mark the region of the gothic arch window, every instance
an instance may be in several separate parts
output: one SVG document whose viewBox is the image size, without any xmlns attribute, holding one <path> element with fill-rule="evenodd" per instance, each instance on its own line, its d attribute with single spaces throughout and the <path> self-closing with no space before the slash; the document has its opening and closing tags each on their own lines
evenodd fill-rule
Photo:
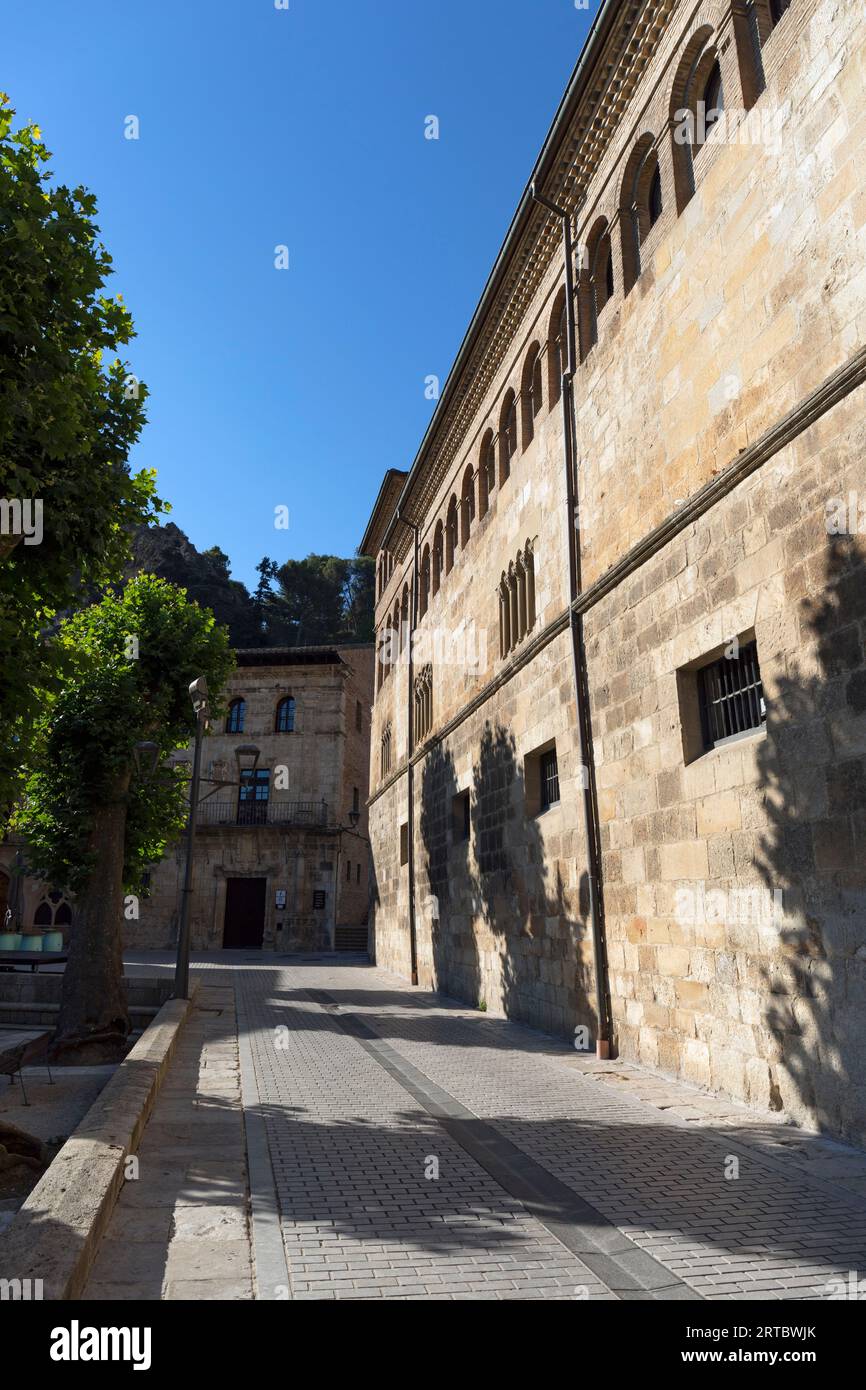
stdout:
<svg viewBox="0 0 866 1390">
<path fill-rule="evenodd" d="M 432 727 L 432 667 L 428 664 L 419 673 L 415 680 L 414 691 L 414 738 L 416 744 L 424 740 L 428 735 Z"/>
<path fill-rule="evenodd" d="M 50 927 L 53 925 L 53 910 L 51 904 L 46 901 L 42 901 L 37 907 L 34 913 L 33 922 L 33 926 Z"/>
<path fill-rule="evenodd" d="M 534 627 L 536 622 L 535 569 L 534 553 L 531 541 L 527 539 L 525 546 L 502 574 L 498 590 L 499 610 L 500 654 L 503 658 L 512 652 Z"/>
<path fill-rule="evenodd" d="M 430 549 L 429 544 L 424 547 L 420 569 L 419 617 L 424 617 L 429 607 L 431 571 Z"/>
<path fill-rule="evenodd" d="M 225 732 L 229 734 L 235 734 L 244 732 L 246 703 L 244 698 L 237 698 L 229 704 L 226 722 Z"/>
<path fill-rule="evenodd" d="M 461 530 L 461 547 L 465 548 L 471 536 L 471 530 L 475 517 L 475 497 L 473 471 L 470 463 L 466 468 L 463 479 L 460 510 Z"/>
<path fill-rule="evenodd" d="M 400 656 L 402 643 L 400 599 L 396 597 L 394 607 L 392 625 L 392 643 L 391 662 L 393 668 Z"/>
<path fill-rule="evenodd" d="M 439 591 L 444 567 L 444 537 L 442 521 L 438 520 L 434 532 L 432 563 L 432 592 L 434 596 Z"/>
<path fill-rule="evenodd" d="M 72 913 L 70 904 L 65 900 L 58 905 L 54 915 L 54 927 L 72 926 Z"/>
<path fill-rule="evenodd" d="M 522 416 L 522 445 L 524 449 L 533 441 L 535 430 L 535 419 L 541 410 L 542 402 L 542 364 L 539 343 L 533 343 L 528 351 L 524 364 L 521 386 Z"/>
<path fill-rule="evenodd" d="M 556 297 L 548 326 L 548 398 L 551 409 L 560 399 L 562 386 L 562 379 L 568 364 L 567 319 L 566 289 L 562 286 Z"/>
<path fill-rule="evenodd" d="M 662 190 L 660 169 L 654 138 L 651 133 L 645 133 L 636 144 L 627 162 L 621 188 L 620 208 L 624 293 L 628 293 L 641 274 L 640 247 L 662 212 Z"/>
<path fill-rule="evenodd" d="M 392 749 L 392 727 L 389 722 L 381 735 L 380 746 L 380 773 L 383 778 L 391 771 Z"/>
<path fill-rule="evenodd" d="M 275 731 L 279 733 L 289 733 L 294 732 L 295 724 L 295 699 L 289 695 L 279 701 L 276 710 Z"/>
<path fill-rule="evenodd" d="M 454 563 L 458 542 L 458 509 L 456 496 L 452 494 L 449 504 L 446 517 L 445 540 L 445 573 L 450 573 Z"/>
<path fill-rule="evenodd" d="M 514 391 L 510 388 L 505 397 L 500 415 L 499 432 L 500 453 L 499 464 L 499 486 L 503 485 L 510 475 L 511 462 L 517 451 L 517 403 Z"/>
<path fill-rule="evenodd" d="M 496 486 L 496 472 L 495 445 L 493 431 L 488 429 L 482 441 L 479 459 L 478 484 L 478 508 L 480 517 L 485 516 L 488 510 L 491 498 Z"/>
</svg>

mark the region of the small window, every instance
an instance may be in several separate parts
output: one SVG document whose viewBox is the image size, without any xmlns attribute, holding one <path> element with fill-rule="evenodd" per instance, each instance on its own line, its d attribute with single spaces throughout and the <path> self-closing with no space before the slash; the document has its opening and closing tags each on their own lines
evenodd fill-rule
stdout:
<svg viewBox="0 0 866 1390">
<path fill-rule="evenodd" d="M 33 922 L 35 926 L 51 926 L 53 918 L 52 906 L 47 902 L 41 902 L 35 910 Z"/>
<path fill-rule="evenodd" d="M 270 784 L 270 774 L 268 769 L 257 769 L 253 771 L 244 770 L 241 774 L 239 793 L 237 821 L 239 825 L 249 825 L 266 824 L 268 807 Z"/>
<path fill-rule="evenodd" d="M 245 701 L 242 697 L 232 701 L 229 707 L 226 723 L 226 733 L 233 734 L 244 732 L 245 712 Z"/>
<path fill-rule="evenodd" d="M 361 732 L 363 728 L 363 707 L 361 701 L 356 701 L 355 719 L 356 731 Z"/>
<path fill-rule="evenodd" d="M 706 81 L 702 98 L 704 105 L 704 121 L 705 139 L 709 135 L 723 113 L 724 109 L 724 98 L 721 69 L 717 59 L 711 68 Z"/>
<path fill-rule="evenodd" d="M 648 201 L 649 224 L 651 228 L 658 221 L 663 209 L 662 198 L 662 187 L 660 170 L 657 164 L 652 177 L 649 188 Z"/>
<path fill-rule="evenodd" d="M 286 733 L 294 731 L 295 717 L 295 700 L 291 697 L 285 697 L 278 703 L 276 718 L 276 732 Z"/>
<path fill-rule="evenodd" d="M 346 876 L 347 882 L 351 882 L 351 867 L 352 869 L 351 861 L 347 860 L 347 871 Z"/>
<path fill-rule="evenodd" d="M 757 651 L 757 643 L 753 641 L 743 645 L 736 644 L 737 654 L 725 655 L 698 670 L 697 677 L 702 739 L 705 751 L 763 728 L 766 723 L 766 709 Z"/>
<path fill-rule="evenodd" d="M 322 890 L 314 890 L 312 895 L 313 899 L 312 905 L 314 910 L 324 910 L 326 903 L 326 893 Z"/>
<path fill-rule="evenodd" d="M 356 884 L 360 885 L 361 871 L 361 865 L 359 861 L 356 865 Z"/>
<path fill-rule="evenodd" d="M 57 907 L 54 918 L 54 927 L 69 926 L 72 924 L 72 916 L 70 904 L 67 902 L 63 902 Z M 142 891 L 145 896 L 149 895 L 150 883 L 150 873 L 146 872 L 142 878 Z"/>
<path fill-rule="evenodd" d="M 408 823 L 403 823 L 400 827 L 400 862 L 401 866 L 408 864 Z"/>
<path fill-rule="evenodd" d="M 467 790 L 454 796 L 452 800 L 452 815 L 453 837 L 455 843 L 469 841 L 471 834 L 471 807 L 470 792 Z"/>
<path fill-rule="evenodd" d="M 559 803 L 560 799 L 558 767 L 556 749 L 554 748 L 542 754 L 540 761 L 540 802 L 542 810 L 546 810 Z"/>
<path fill-rule="evenodd" d="M 358 813 L 360 810 L 360 805 L 359 788 L 354 786 L 353 791 L 353 812 Z"/>
</svg>

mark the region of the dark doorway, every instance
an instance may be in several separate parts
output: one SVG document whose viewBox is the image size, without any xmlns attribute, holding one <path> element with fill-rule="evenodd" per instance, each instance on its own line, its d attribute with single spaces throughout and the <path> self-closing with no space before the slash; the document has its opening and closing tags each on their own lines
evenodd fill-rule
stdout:
<svg viewBox="0 0 866 1390">
<path fill-rule="evenodd" d="M 266 878 L 228 878 L 226 885 L 226 897 L 223 940 L 223 949 L 261 949 L 263 940 L 267 882 Z"/>
</svg>

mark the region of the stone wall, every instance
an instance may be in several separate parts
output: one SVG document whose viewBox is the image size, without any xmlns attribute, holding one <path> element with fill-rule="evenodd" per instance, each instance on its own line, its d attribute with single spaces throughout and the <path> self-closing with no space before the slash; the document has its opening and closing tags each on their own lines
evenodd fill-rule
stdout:
<svg viewBox="0 0 866 1390">
<path fill-rule="evenodd" d="M 574 380 L 579 522 L 591 715 L 599 797 L 614 1047 L 644 1063 L 846 1134 L 866 1134 L 866 1094 L 857 1069 L 866 939 L 862 845 L 864 802 L 864 574 L 863 391 L 808 401 L 866 342 L 866 14 L 841 0 L 795 0 L 772 31 L 765 1 L 748 6 L 665 1 L 617 71 L 629 100 L 574 144 L 593 171 L 575 221 L 580 358 Z M 460 435 L 447 415 L 400 510 L 418 523 L 419 555 L 432 546 L 470 466 L 477 513 L 417 628 L 414 670 L 432 661 L 432 726 L 414 750 L 416 903 L 419 979 L 564 1034 L 594 1019 L 594 967 L 586 918 L 582 787 L 567 618 L 567 512 L 554 334 L 562 299 L 562 258 L 553 239 L 548 263 L 519 316 L 502 296 L 463 382 L 467 399 L 482 399 Z M 400 862 L 400 826 L 407 822 L 409 664 L 407 651 L 383 671 L 373 713 L 370 820 L 375 866 L 375 930 L 378 961 L 406 976 L 409 969 L 408 866 Z M 734 641 L 756 640 L 768 711 L 765 731 L 708 751 L 695 745 L 695 671 Z M 672 128 L 686 75 L 719 58 L 728 114 L 694 156 L 691 187 Z M 500 650 L 498 583 L 528 540 L 536 565 L 536 621 L 511 651 Z M 507 391 L 518 393 L 518 445 L 480 518 L 480 467 L 489 430 L 501 447 Z M 629 175 L 638 146 L 659 162 L 662 210 L 654 225 L 633 227 Z M 377 604 L 377 629 L 384 634 L 413 578 L 412 543 L 392 529 L 393 569 Z M 761 466 L 681 526 L 677 515 L 761 440 Z M 539 816 L 535 783 L 537 751 L 556 745 L 562 801 Z M 596 247 L 610 236 L 614 293 L 588 318 Z M 542 348 L 542 402 L 526 431 L 525 369 L 535 344 Z M 852 537 L 828 535 L 827 503 L 851 490 Z M 664 523 L 671 530 L 608 587 L 609 571 Z M 546 191 L 566 201 L 572 170 L 563 157 Z M 392 729 L 392 768 L 380 769 L 381 734 Z M 469 791 L 470 840 L 455 819 Z M 629 87 L 628 65 L 644 58 L 639 80 Z M 502 282 L 524 294 L 516 273 Z"/>
</svg>

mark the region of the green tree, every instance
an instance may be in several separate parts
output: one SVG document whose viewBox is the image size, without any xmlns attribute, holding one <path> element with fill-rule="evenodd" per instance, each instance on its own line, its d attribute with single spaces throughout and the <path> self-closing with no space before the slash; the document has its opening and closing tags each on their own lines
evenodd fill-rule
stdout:
<svg viewBox="0 0 866 1390">
<path fill-rule="evenodd" d="M 49 186 L 48 153 L 34 124 L 12 132 L 13 111 L 0 93 L 0 722 L 7 736 L 0 747 L 0 804 L 12 801 L 37 711 L 57 674 L 62 651 L 44 638 L 58 614 L 83 602 L 91 588 L 119 580 L 128 550 L 128 532 L 161 509 L 151 471 L 131 476 L 127 457 L 143 426 L 146 390 L 116 353 L 134 334 L 132 320 L 120 297 L 103 294 L 112 260 L 98 239 L 95 197 L 82 187 Z"/>
<path fill-rule="evenodd" d="M 119 594 L 111 594 L 62 623 L 54 640 L 65 656 L 67 674 L 62 688 L 37 725 L 34 761 L 14 823 L 27 839 L 27 870 L 75 895 L 75 917 L 54 1048 L 65 1053 L 96 1044 L 108 1056 L 122 1049 L 130 1027 L 122 981 L 122 933 L 126 893 L 136 894 L 146 867 L 160 860 L 168 843 L 179 835 L 186 816 L 185 781 L 179 770 L 160 769 L 153 779 L 135 775 L 133 748 L 140 741 L 156 742 L 162 759 L 190 740 L 195 727 L 188 689 L 190 681 L 203 674 L 217 696 L 233 664 L 227 634 L 208 611 L 188 602 L 185 591 L 151 575 L 133 578 Z"/>
<path fill-rule="evenodd" d="M 370 560 L 311 554 L 302 560 L 289 560 L 267 577 L 276 579 L 277 586 L 265 609 L 269 638 L 278 627 L 287 632 L 289 641 L 300 646 L 345 641 L 372 641 L 374 628 L 374 599 L 373 566 Z"/>
</svg>

